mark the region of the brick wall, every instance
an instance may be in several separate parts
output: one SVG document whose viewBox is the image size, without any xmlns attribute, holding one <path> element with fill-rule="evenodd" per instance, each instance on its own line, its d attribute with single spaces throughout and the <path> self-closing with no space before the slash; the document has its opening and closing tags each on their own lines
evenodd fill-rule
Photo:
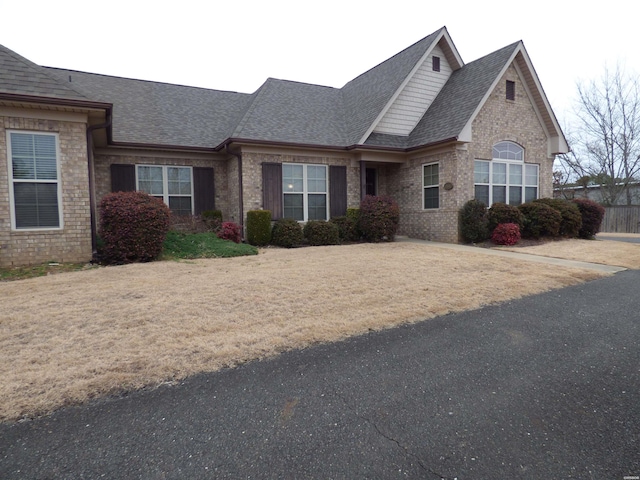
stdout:
<svg viewBox="0 0 640 480">
<path fill-rule="evenodd" d="M 92 256 L 86 139 L 86 123 L 76 122 L 14 117 L 0 117 L 0 266 L 5 267 L 36 264 L 50 261 L 65 262 L 80 262 L 90 260 Z M 62 195 L 62 208 L 63 228 L 59 230 L 12 231 L 10 219 L 10 188 L 8 174 L 7 141 L 6 129 L 36 132 L 58 133 L 60 176 L 59 183 Z"/>
<path fill-rule="evenodd" d="M 233 220 L 233 206 L 229 201 L 229 181 L 227 165 L 227 160 L 223 157 L 215 157 L 211 155 L 193 156 L 174 156 L 146 154 L 145 155 L 123 154 L 116 152 L 112 154 L 100 152 L 94 156 L 95 170 L 95 181 L 97 204 L 101 198 L 111 191 L 111 177 L 110 168 L 111 164 L 166 165 L 200 167 L 214 167 L 215 201 L 216 209 L 221 210 L 225 220 Z"/>
<path fill-rule="evenodd" d="M 338 165 L 347 167 L 347 207 L 358 207 L 360 203 L 360 165 L 347 157 L 281 154 L 247 152 L 242 154 L 243 162 L 243 185 L 244 219 L 248 211 L 261 209 L 263 196 L 262 185 L 262 163 L 294 163 L 326 165 Z"/>
</svg>

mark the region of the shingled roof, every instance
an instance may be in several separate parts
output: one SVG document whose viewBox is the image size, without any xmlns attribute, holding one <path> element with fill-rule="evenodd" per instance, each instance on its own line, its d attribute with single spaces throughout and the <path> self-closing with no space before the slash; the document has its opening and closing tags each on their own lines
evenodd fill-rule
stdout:
<svg viewBox="0 0 640 480">
<path fill-rule="evenodd" d="M 439 41 L 445 41 L 450 52 L 456 50 L 443 27 L 352 80 L 340 89 L 270 78 L 253 94 L 222 91 L 131 79 L 39 66 L 0 46 L 0 92 L 65 99 L 88 100 L 113 105 L 112 141 L 116 144 L 159 146 L 215 150 L 232 141 L 249 141 L 293 144 L 333 148 L 349 148 L 358 146 L 428 51 Z M 525 51 L 520 41 L 464 66 L 460 60 L 447 82 L 409 136 L 370 133 L 364 142 L 364 146 L 389 148 L 402 151 L 458 138 L 517 49 Z"/>
<path fill-rule="evenodd" d="M 62 84 L 54 77 L 48 74 L 46 70 L 0 44 L 0 93 L 18 96 L 49 98 L 78 101 L 88 101 L 89 99 L 71 87 Z"/>
</svg>

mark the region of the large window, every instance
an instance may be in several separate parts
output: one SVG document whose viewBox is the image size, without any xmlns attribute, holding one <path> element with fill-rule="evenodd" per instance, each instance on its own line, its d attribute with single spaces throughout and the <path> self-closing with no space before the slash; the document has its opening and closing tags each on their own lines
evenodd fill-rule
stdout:
<svg viewBox="0 0 640 480">
<path fill-rule="evenodd" d="M 57 149 L 57 135 L 46 133 L 8 132 L 9 158 L 9 172 L 12 206 L 11 212 L 12 224 L 15 229 L 56 229 L 61 227 L 61 219 L 59 173 Z"/>
<path fill-rule="evenodd" d="M 435 209 L 439 208 L 439 164 L 433 164 L 423 165 L 423 209 Z"/>
<path fill-rule="evenodd" d="M 192 167 L 160 166 L 153 166 L 137 165 L 136 172 L 137 190 L 142 191 L 161 199 L 167 204 L 172 212 L 177 215 L 189 215 L 193 214 L 193 192 Z"/>
<path fill-rule="evenodd" d="M 298 221 L 319 220 L 327 220 L 328 216 L 327 186 L 328 182 L 327 167 L 322 165 L 282 164 L 283 201 L 283 213 L 285 218 L 291 218 Z"/>
<path fill-rule="evenodd" d="M 538 198 L 538 188 L 539 166 L 535 164 L 524 164 L 524 150 L 518 145 L 512 142 L 501 142 L 493 147 L 493 161 L 475 160 L 474 171 L 475 198 L 488 206 L 498 202 L 506 203 L 512 205 L 518 205 Z"/>
</svg>

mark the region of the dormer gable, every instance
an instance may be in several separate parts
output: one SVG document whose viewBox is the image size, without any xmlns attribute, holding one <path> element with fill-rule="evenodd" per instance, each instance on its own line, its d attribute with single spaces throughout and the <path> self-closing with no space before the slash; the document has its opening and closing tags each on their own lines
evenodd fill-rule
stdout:
<svg viewBox="0 0 640 480">
<path fill-rule="evenodd" d="M 401 136 L 408 136 L 418 123 L 449 78 L 454 71 L 462 67 L 463 63 L 446 29 L 445 27 L 439 33 L 438 37 L 425 52 L 396 91 L 369 130 L 363 141 L 373 132 L 377 133 Z"/>
</svg>

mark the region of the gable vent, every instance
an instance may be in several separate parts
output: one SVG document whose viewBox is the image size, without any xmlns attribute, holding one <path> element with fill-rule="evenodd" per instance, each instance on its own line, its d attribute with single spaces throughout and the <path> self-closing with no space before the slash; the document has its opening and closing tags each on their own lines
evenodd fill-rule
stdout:
<svg viewBox="0 0 640 480">
<path fill-rule="evenodd" d="M 513 81 L 507 80 L 506 83 L 506 99 L 509 100 L 515 100 L 515 82 Z"/>
<path fill-rule="evenodd" d="M 439 72 L 440 70 L 440 57 L 436 56 L 433 56 L 432 59 L 432 70 L 436 72 Z"/>
</svg>

